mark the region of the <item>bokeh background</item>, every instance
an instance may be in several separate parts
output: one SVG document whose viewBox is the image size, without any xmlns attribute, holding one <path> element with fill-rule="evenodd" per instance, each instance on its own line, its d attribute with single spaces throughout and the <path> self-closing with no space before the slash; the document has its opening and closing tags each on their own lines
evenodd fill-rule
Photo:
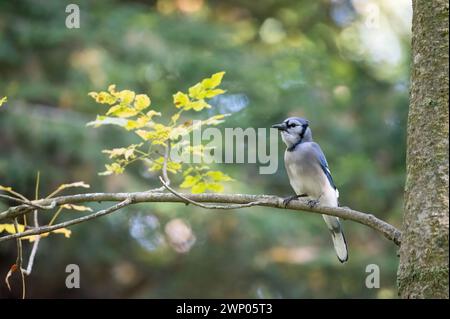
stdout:
<svg viewBox="0 0 450 319">
<path fill-rule="evenodd" d="M 324 149 L 340 193 L 341 204 L 376 215 L 399 227 L 401 222 L 405 151 L 405 131 L 408 102 L 411 4 L 409 0 L 257 0 L 62 1 L 58 0 L 0 1 L 0 96 L 8 96 L 8 103 L 0 109 L 0 182 L 32 198 L 37 171 L 41 172 L 41 195 L 64 183 L 82 180 L 91 185 L 90 191 L 139 191 L 160 185 L 140 166 L 135 166 L 124 175 L 104 177 L 98 175 L 107 159 L 100 150 L 127 145 L 135 138 L 114 127 L 91 128 L 84 125 L 104 110 L 86 94 L 112 84 L 151 95 L 154 108 L 166 113 L 172 108 L 171 95 L 222 69 L 227 72 L 223 84 L 227 92 L 212 110 L 212 114 L 233 113 L 221 127 L 269 127 L 289 116 L 303 116 L 310 120 L 315 138 Z M 254 208 L 224 213 L 176 204 L 142 204 L 94 221 L 73 227 L 70 240 L 57 234 L 42 240 L 32 275 L 27 278 L 27 296 L 31 298 L 119 298 L 396 298 L 397 248 L 374 230 L 352 222 L 343 222 L 350 250 L 350 261 L 342 266 L 335 256 L 327 230 L 321 216 L 262 208 Z M 280 167 L 276 175 L 259 175 L 257 164 L 225 164 L 217 166 L 237 180 L 226 187 L 226 192 L 288 196 L 292 194 L 282 162 L 283 148 L 280 141 Z M 15 241 L 0 244 L 0 279 L 4 277 L 16 258 Z M 81 29 L 66 29 L 65 6 L 73 1 L 81 8 Z M 73 262 L 81 268 L 81 289 L 65 288 L 65 267 Z M 365 285 L 367 264 L 377 264 L 381 271 L 380 289 L 368 289 Z M 12 294 L 0 281 L 0 298 L 20 297 L 19 278 L 15 275 Z M 67 212 L 61 220 L 81 213 Z M 0 202 L 0 211 L 11 203 Z"/>
</svg>

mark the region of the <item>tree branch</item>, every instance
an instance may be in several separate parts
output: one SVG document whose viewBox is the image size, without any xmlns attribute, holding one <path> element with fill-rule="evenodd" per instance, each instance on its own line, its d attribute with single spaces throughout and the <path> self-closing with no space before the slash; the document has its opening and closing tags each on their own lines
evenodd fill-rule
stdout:
<svg viewBox="0 0 450 319">
<path fill-rule="evenodd" d="M 25 231 L 21 233 L 0 237 L 0 242 L 16 238 L 32 235 L 40 234 L 61 228 L 66 227 L 100 217 L 113 212 L 130 204 L 150 202 L 185 203 L 192 201 L 196 203 L 207 203 L 224 204 L 205 207 L 203 208 L 220 209 L 233 209 L 254 206 L 260 206 L 308 212 L 333 216 L 348 220 L 354 221 L 367 226 L 381 233 L 388 239 L 393 241 L 396 245 L 400 245 L 401 241 L 401 232 L 393 226 L 377 218 L 373 215 L 361 212 L 345 207 L 328 207 L 322 206 L 310 207 L 305 200 L 296 200 L 292 201 L 285 207 L 283 203 L 283 198 L 277 196 L 265 195 L 227 194 L 206 193 L 200 194 L 149 192 L 137 192 L 133 193 L 90 193 L 65 196 L 61 196 L 49 199 L 44 199 L 33 201 L 33 205 L 39 205 L 43 207 L 54 207 L 66 204 L 73 204 L 91 202 L 121 202 L 107 209 L 62 223 L 51 226 L 42 226 L 38 228 Z M 7 219 L 11 219 L 23 215 L 31 209 L 26 203 L 22 205 L 11 207 L 7 210 L 0 213 L 0 221 Z"/>
</svg>

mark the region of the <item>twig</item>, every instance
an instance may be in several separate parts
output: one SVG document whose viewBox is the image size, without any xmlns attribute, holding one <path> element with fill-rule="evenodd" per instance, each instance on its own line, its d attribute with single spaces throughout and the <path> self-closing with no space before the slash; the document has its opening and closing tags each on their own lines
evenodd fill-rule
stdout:
<svg viewBox="0 0 450 319">
<path fill-rule="evenodd" d="M 22 243 L 19 237 L 16 240 L 17 247 L 17 251 L 16 268 L 20 271 L 22 287 L 22 299 L 25 299 L 26 291 L 25 281 L 24 274 L 22 271 L 22 264 L 23 260 L 22 255 Z M 19 234 L 19 229 L 18 225 L 17 218 L 15 218 L 14 221 L 15 234 Z"/>
<path fill-rule="evenodd" d="M 167 140 L 167 144 L 165 148 L 163 165 L 162 170 L 163 175 L 165 183 L 168 185 L 170 185 L 170 180 L 168 176 L 167 168 L 169 156 L 170 151 L 171 147 L 170 140 L 171 139 Z"/>
<path fill-rule="evenodd" d="M 168 160 L 170 152 L 170 140 L 166 140 L 167 144 L 164 151 L 164 157 L 162 171 L 163 177 L 167 185 L 170 185 L 170 180 L 168 176 L 167 168 Z M 146 191 L 146 192 L 152 193 L 150 192 L 161 192 L 165 190 L 165 186 L 164 186 Z"/>
<path fill-rule="evenodd" d="M 31 274 L 34 262 L 35 257 L 39 244 L 41 237 L 42 236 L 36 236 L 34 243 L 33 241 L 33 246 L 28 260 L 28 264 L 27 269 L 22 269 L 22 272 L 26 274 L 28 276 Z M 38 217 L 38 212 L 36 209 L 34 212 L 34 228 L 37 229 L 39 228 Z"/>
<path fill-rule="evenodd" d="M 255 206 L 260 205 L 264 202 L 261 201 L 257 201 L 244 204 L 221 205 L 206 205 L 195 201 L 190 199 L 183 195 L 177 192 L 166 183 L 165 182 L 162 177 L 159 177 L 160 180 L 164 187 L 170 191 L 173 194 L 183 200 L 196 206 L 207 209 L 236 209 Z"/>
<path fill-rule="evenodd" d="M 52 209 L 55 207 L 51 205 L 46 206 L 42 206 L 34 203 L 34 202 L 27 200 L 27 199 L 25 200 L 11 196 L 3 194 L 0 194 L 0 197 L 26 205 L 36 208 L 41 209 Z"/>
<path fill-rule="evenodd" d="M 133 203 L 133 197 L 129 197 L 117 204 L 107 209 L 99 211 L 89 215 L 78 218 L 65 222 L 50 226 L 43 226 L 22 232 L 0 237 L 0 242 L 12 239 L 20 238 L 33 235 L 37 235 L 49 232 L 70 226 L 90 220 L 96 218 L 109 214 L 115 211 Z"/>
</svg>

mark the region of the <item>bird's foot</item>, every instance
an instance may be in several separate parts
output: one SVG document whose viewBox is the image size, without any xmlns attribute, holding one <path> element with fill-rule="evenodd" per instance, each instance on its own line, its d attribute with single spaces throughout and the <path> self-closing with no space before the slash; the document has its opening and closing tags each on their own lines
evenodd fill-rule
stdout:
<svg viewBox="0 0 450 319">
<path fill-rule="evenodd" d="M 316 207 L 319 203 L 319 200 L 317 199 L 311 199 L 307 201 L 307 205 L 311 208 L 312 208 Z"/>
<path fill-rule="evenodd" d="M 283 202 L 284 207 L 286 208 L 291 201 L 294 200 L 295 200 L 301 197 L 305 197 L 308 195 L 304 194 L 300 194 L 302 195 L 296 195 L 290 196 L 284 199 Z"/>
</svg>

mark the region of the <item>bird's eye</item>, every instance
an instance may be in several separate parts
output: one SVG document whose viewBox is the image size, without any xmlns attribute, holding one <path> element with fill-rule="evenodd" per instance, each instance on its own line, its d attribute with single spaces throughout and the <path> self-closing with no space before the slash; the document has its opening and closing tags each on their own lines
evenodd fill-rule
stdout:
<svg viewBox="0 0 450 319">
<path fill-rule="evenodd" d="M 295 123 L 291 123 L 287 126 L 290 128 L 296 127 L 298 125 Z"/>
</svg>

